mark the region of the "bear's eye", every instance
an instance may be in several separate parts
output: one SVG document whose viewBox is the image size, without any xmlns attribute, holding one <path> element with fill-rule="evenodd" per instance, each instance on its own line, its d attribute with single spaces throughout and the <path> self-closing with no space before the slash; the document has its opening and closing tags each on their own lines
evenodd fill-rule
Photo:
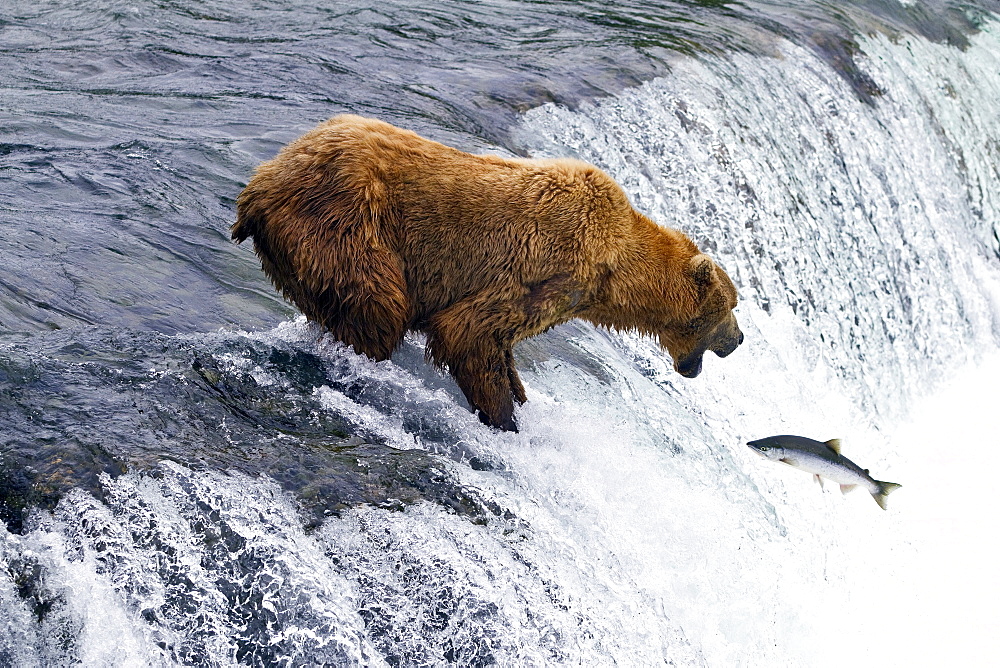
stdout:
<svg viewBox="0 0 1000 668">
<path fill-rule="evenodd" d="M 703 314 L 688 322 L 685 327 L 692 334 L 698 334 L 705 331 L 708 327 L 711 319 L 709 315 Z"/>
</svg>

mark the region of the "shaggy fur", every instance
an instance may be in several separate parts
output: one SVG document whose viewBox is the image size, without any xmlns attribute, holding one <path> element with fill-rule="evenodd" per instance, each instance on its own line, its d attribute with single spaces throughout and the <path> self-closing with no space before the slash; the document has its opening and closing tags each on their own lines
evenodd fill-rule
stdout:
<svg viewBox="0 0 1000 668">
<path fill-rule="evenodd" d="M 262 164 L 238 199 L 232 237 L 239 242 L 251 237 L 265 272 L 284 296 L 338 339 L 375 360 L 387 360 L 409 329 L 427 332 L 429 358 L 449 370 L 484 423 L 514 431 L 513 402 L 527 399 L 511 357 L 514 344 L 570 319 L 580 317 L 600 326 L 656 335 L 684 376 L 696 376 L 706 349 L 726 356 L 743 340 L 735 319 L 736 291 L 728 276 L 679 231 L 662 228 L 634 210 L 619 186 L 597 167 L 575 160 L 532 160 L 470 155 L 377 120 L 345 115 L 332 118 L 288 145 L 274 159 Z"/>
</svg>

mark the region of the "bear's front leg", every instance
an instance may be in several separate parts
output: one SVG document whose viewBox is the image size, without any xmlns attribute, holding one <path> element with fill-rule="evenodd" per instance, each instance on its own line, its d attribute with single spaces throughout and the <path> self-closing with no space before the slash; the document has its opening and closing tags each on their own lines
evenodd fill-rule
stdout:
<svg viewBox="0 0 1000 668">
<path fill-rule="evenodd" d="M 512 369 L 508 364 L 505 352 L 494 346 L 474 346 L 474 350 L 468 350 L 461 356 L 442 354 L 449 369 L 473 410 L 479 410 L 479 419 L 487 425 L 507 431 L 517 432 L 517 427 L 513 416 L 515 395 L 510 382 Z M 519 379 L 518 387 L 523 392 Z"/>
<path fill-rule="evenodd" d="M 514 400 L 523 405 L 527 401 L 526 392 L 517 372 L 514 362 L 512 347 L 507 347 L 505 350 L 505 361 L 508 379 L 510 383 L 512 393 Z"/>
<path fill-rule="evenodd" d="M 428 354 L 438 365 L 446 366 L 463 392 L 474 411 L 478 409 L 481 422 L 506 431 L 518 431 L 513 415 L 515 400 L 522 404 L 525 400 L 524 389 L 514 367 L 511 349 L 512 333 L 521 323 L 516 310 L 500 301 L 477 295 L 456 303 L 432 317 L 428 328 Z"/>
</svg>

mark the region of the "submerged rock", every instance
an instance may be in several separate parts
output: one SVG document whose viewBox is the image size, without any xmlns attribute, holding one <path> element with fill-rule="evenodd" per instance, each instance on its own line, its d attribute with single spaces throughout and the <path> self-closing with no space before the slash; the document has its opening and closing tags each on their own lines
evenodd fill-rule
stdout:
<svg viewBox="0 0 1000 668">
<path fill-rule="evenodd" d="M 442 458 L 407 443 L 392 443 L 371 433 L 358 433 L 351 420 L 324 403 L 317 389 L 335 387 L 346 392 L 377 393 L 378 387 L 337 377 L 336 360 L 325 359 L 295 343 L 257 340 L 240 334 L 181 338 L 152 333 L 116 332 L 90 328 L 8 340 L 0 346 L 0 516 L 11 532 L 20 533 L 33 508 L 51 510 L 69 490 L 79 488 L 102 500 L 106 479 L 133 472 L 156 476 L 163 461 L 172 461 L 190 468 L 268 476 L 297 498 L 306 526 L 315 526 L 326 517 L 362 503 L 395 510 L 426 499 L 481 523 L 494 512 L 448 475 Z"/>
</svg>

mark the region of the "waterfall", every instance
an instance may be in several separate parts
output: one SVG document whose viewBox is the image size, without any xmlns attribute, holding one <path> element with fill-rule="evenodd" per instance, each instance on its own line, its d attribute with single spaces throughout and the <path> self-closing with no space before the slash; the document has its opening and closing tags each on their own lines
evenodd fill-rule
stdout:
<svg viewBox="0 0 1000 668">
<path fill-rule="evenodd" d="M 572 322 L 525 343 L 515 351 L 530 401 L 519 411 L 520 434 L 497 434 L 478 423 L 449 379 L 422 362 L 423 338 L 412 335 L 392 361 L 375 364 L 326 339 L 301 317 L 269 331 L 193 334 L 156 340 L 211 361 L 201 378 L 237 378 L 294 407 L 305 424 L 335 414 L 358 439 L 338 447 L 363 470 L 374 460 L 353 454 L 360 443 L 380 444 L 433 461 L 383 500 L 345 507 L 304 523 L 300 503 L 323 490 L 306 484 L 297 500 L 270 474 L 166 459 L 153 468 L 100 476 L 100 496 L 74 489 L 49 512 L 36 511 L 21 534 L 0 531 L 0 660 L 15 665 L 207 665 L 258 664 L 397 665 L 840 665 L 848 656 L 909 666 L 953 652 L 970 661 L 994 655 L 997 641 L 970 642 L 989 627 L 973 604 L 956 623 L 948 616 L 965 601 L 923 579 L 952 554 L 971 572 L 951 578 L 980 603 L 997 592 L 995 570 L 978 556 L 977 531 L 997 518 L 982 490 L 997 441 L 987 425 L 1000 387 L 1000 174 L 1000 24 L 989 22 L 961 50 L 914 36 L 862 38 L 857 61 L 881 92 L 866 102 L 816 53 L 780 40 L 769 54 L 674 56 L 669 74 L 611 96 L 569 107 L 548 104 L 524 112 L 511 132 L 516 149 L 535 156 L 575 156 L 601 166 L 620 182 L 637 208 L 661 224 L 682 229 L 729 272 L 741 293 L 737 314 L 747 342 L 725 361 L 709 355 L 699 379 L 681 379 L 653 340 Z M 861 490 L 848 495 L 754 456 L 744 442 L 780 432 L 844 440 L 844 453 L 878 478 L 903 484 L 884 513 Z M 260 350 L 305 354 L 319 379 L 312 389 L 278 370 Z M 142 388 L 173 377 L 179 392 L 199 379 L 155 360 L 128 382 Z M 945 444 L 938 423 L 961 414 L 963 442 Z M 421 501 L 401 496 L 447 483 L 449 492 Z M 221 420 L 219 449 L 236 444 L 235 426 Z M 936 621 L 956 640 L 934 638 Z M 940 534 L 958 543 L 946 550 L 936 543 Z M 966 454 L 970 472 L 950 460 Z M 281 459 L 282 472 L 305 463 Z M 281 433 L 266 446 L 282 449 Z"/>
</svg>

